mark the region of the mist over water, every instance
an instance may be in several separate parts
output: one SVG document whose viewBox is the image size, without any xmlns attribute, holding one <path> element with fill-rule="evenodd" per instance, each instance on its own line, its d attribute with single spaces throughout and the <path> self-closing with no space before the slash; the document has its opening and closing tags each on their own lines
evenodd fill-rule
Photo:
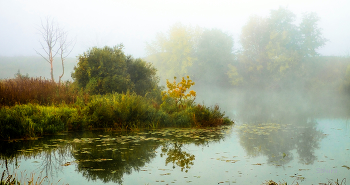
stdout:
<svg viewBox="0 0 350 185">
<path fill-rule="evenodd" d="M 328 178 L 336 180 L 348 177 L 350 153 L 349 119 L 350 113 L 350 82 L 349 27 L 345 22 L 349 12 L 346 8 L 349 3 L 344 1 L 314 2 L 291 1 L 279 4 L 262 1 L 237 2 L 221 1 L 217 4 L 207 1 L 199 3 L 192 1 L 187 4 L 180 1 L 159 2 L 133 1 L 126 2 L 102 1 L 98 3 L 74 1 L 76 9 L 65 5 L 66 11 L 75 13 L 62 16 L 56 9 L 48 13 L 42 6 L 22 1 L 11 3 L 0 2 L 0 24 L 10 29 L 0 29 L 0 79 L 12 78 L 19 72 L 30 77 L 50 77 L 50 65 L 32 52 L 33 48 L 40 49 L 35 39 L 33 24 L 38 24 L 43 15 L 51 15 L 64 27 L 71 31 L 70 36 L 77 37 L 77 45 L 65 63 L 65 74 L 62 80 L 71 80 L 79 57 L 93 47 L 101 48 L 106 45 L 111 47 L 124 43 L 123 52 L 156 68 L 159 79 L 159 89 L 166 90 L 166 80 L 172 82 L 175 76 L 178 82 L 182 77 L 191 79 L 196 84 L 189 89 L 196 91 L 195 103 L 218 107 L 235 123 L 229 127 L 194 129 L 171 128 L 130 132 L 113 132 L 109 130 L 92 132 L 88 131 L 49 136 L 33 141 L 0 142 L 0 169 L 5 170 L 10 163 L 12 169 L 44 171 L 55 184 L 61 177 L 63 183 L 80 184 L 105 184 L 109 183 L 130 184 L 178 183 L 209 184 L 223 183 L 230 184 L 259 184 L 268 179 L 309 184 L 326 183 Z M 53 64 L 55 80 L 63 70 L 58 57 Z M 19 15 L 23 15 L 27 23 L 20 22 Z M 17 11 L 9 11 L 18 5 Z"/>
</svg>

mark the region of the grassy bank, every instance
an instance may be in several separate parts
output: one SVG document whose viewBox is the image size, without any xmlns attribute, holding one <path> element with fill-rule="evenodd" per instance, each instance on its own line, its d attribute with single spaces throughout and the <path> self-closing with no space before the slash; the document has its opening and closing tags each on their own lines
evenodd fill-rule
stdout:
<svg viewBox="0 0 350 185">
<path fill-rule="evenodd" d="M 28 138 L 41 136 L 45 134 L 52 134 L 64 131 L 69 131 L 100 128 L 107 128 L 113 130 L 131 130 L 147 128 L 176 127 L 208 127 L 224 125 L 233 123 L 220 110 L 218 106 L 208 107 L 196 103 L 190 99 L 186 100 L 182 98 L 183 92 L 180 97 L 164 96 L 162 101 L 161 95 L 153 92 L 147 93 L 144 97 L 133 92 L 121 93 L 113 93 L 102 95 L 90 95 L 82 89 L 78 90 L 72 83 L 58 84 L 45 79 L 37 78 L 31 78 L 18 74 L 15 79 L 0 80 L 0 139 Z M 172 89 L 174 92 L 182 87 Z"/>
<path fill-rule="evenodd" d="M 73 104 L 65 104 L 63 103 L 49 106 L 30 103 L 12 106 L 3 106 L 0 110 L 0 139 L 27 138 L 41 136 L 45 134 L 51 134 L 63 131 L 68 131 L 90 129 L 97 128 L 124 129 L 131 130 L 145 128 L 178 127 L 191 127 L 218 126 L 233 123 L 221 113 L 218 106 L 212 107 L 207 107 L 203 105 L 186 105 L 160 108 L 149 100 L 141 96 L 131 93 L 122 94 L 114 93 L 116 94 L 98 95 L 91 96 L 87 102 L 78 100 L 78 102 Z"/>
</svg>

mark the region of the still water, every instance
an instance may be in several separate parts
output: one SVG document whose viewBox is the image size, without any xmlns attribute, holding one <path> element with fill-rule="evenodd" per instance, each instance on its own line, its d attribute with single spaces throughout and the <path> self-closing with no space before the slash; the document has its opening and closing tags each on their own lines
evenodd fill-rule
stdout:
<svg viewBox="0 0 350 185">
<path fill-rule="evenodd" d="M 118 132 L 98 131 L 78 133 L 66 133 L 61 135 L 49 136 L 30 141 L 0 142 L 1 154 L 0 169 L 23 179 L 27 178 L 31 175 L 46 177 L 45 182 L 56 184 L 161 184 L 261 184 L 267 180 L 271 180 L 290 183 L 311 184 L 325 183 L 331 180 L 350 178 L 350 124 L 344 119 L 304 119 L 285 122 L 269 122 L 265 121 L 257 122 L 238 122 L 234 125 L 226 127 L 202 129 L 172 128 L 131 132 Z"/>
</svg>

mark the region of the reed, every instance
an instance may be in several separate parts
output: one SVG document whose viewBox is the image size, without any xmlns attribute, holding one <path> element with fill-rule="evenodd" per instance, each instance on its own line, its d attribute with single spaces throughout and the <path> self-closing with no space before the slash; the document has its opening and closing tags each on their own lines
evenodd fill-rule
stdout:
<svg viewBox="0 0 350 185">
<path fill-rule="evenodd" d="M 70 87 L 72 83 L 68 82 L 59 84 L 51 81 L 47 79 L 39 77 L 35 78 L 31 78 L 19 75 L 15 79 L 10 79 L 0 80 L 0 106 L 13 106 L 19 104 L 36 103 L 42 105 L 47 105 L 60 103 L 64 102 L 68 104 L 74 103 L 77 97 L 77 93 Z"/>
<path fill-rule="evenodd" d="M 12 175 L 6 173 L 6 170 L 4 170 L 1 177 L 0 181 L 0 185 L 36 185 L 49 184 L 53 185 L 55 183 L 51 183 L 47 180 L 48 178 L 47 176 L 43 177 L 41 172 L 39 175 L 37 175 L 33 172 L 29 174 L 29 178 L 28 175 L 28 174 L 22 171 L 20 177 L 15 171 Z M 60 180 L 56 183 L 57 184 L 58 184 Z"/>
</svg>

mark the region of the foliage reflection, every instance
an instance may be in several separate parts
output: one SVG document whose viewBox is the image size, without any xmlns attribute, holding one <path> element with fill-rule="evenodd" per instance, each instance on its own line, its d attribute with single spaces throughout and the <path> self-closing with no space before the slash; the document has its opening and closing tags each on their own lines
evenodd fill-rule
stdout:
<svg viewBox="0 0 350 185">
<path fill-rule="evenodd" d="M 292 100 L 288 101 L 282 97 L 272 93 L 262 94 L 247 93 L 243 100 L 245 103 L 239 110 L 239 118 L 243 124 L 239 128 L 239 136 L 241 145 L 246 151 L 248 155 L 253 157 L 262 155 L 267 157 L 267 163 L 278 166 L 282 166 L 288 163 L 296 157 L 297 157 L 300 163 L 307 164 L 313 164 L 316 159 L 315 153 L 315 149 L 319 148 L 319 142 L 326 136 L 321 131 L 317 130 L 317 122 L 305 108 L 305 104 L 298 102 L 301 104 L 297 104 Z"/>
<path fill-rule="evenodd" d="M 172 163 L 173 167 L 178 166 L 183 171 L 187 172 L 194 165 L 195 157 L 191 152 L 186 149 L 186 145 L 193 144 L 200 146 L 207 146 L 213 142 L 217 142 L 223 139 L 225 135 L 224 131 L 230 127 L 223 127 L 219 128 L 199 129 L 182 129 L 178 128 L 170 129 L 153 130 L 138 132 L 120 132 L 116 133 L 110 132 L 106 133 L 101 131 L 78 133 L 42 138 L 37 140 L 25 141 L 18 141 L 10 143 L 6 142 L 0 144 L 1 149 L 0 156 L 2 168 L 8 165 L 14 169 L 18 166 L 17 162 L 28 159 L 35 160 L 36 163 L 40 163 L 39 171 L 46 171 L 46 175 L 51 177 L 60 172 L 67 166 L 76 165 L 76 171 L 88 180 L 100 180 L 105 183 L 110 182 L 121 184 L 123 183 L 123 176 L 134 172 L 145 171 L 144 169 L 151 160 L 157 156 L 157 150 L 160 149 L 160 156 L 165 157 L 165 165 Z"/>
</svg>

